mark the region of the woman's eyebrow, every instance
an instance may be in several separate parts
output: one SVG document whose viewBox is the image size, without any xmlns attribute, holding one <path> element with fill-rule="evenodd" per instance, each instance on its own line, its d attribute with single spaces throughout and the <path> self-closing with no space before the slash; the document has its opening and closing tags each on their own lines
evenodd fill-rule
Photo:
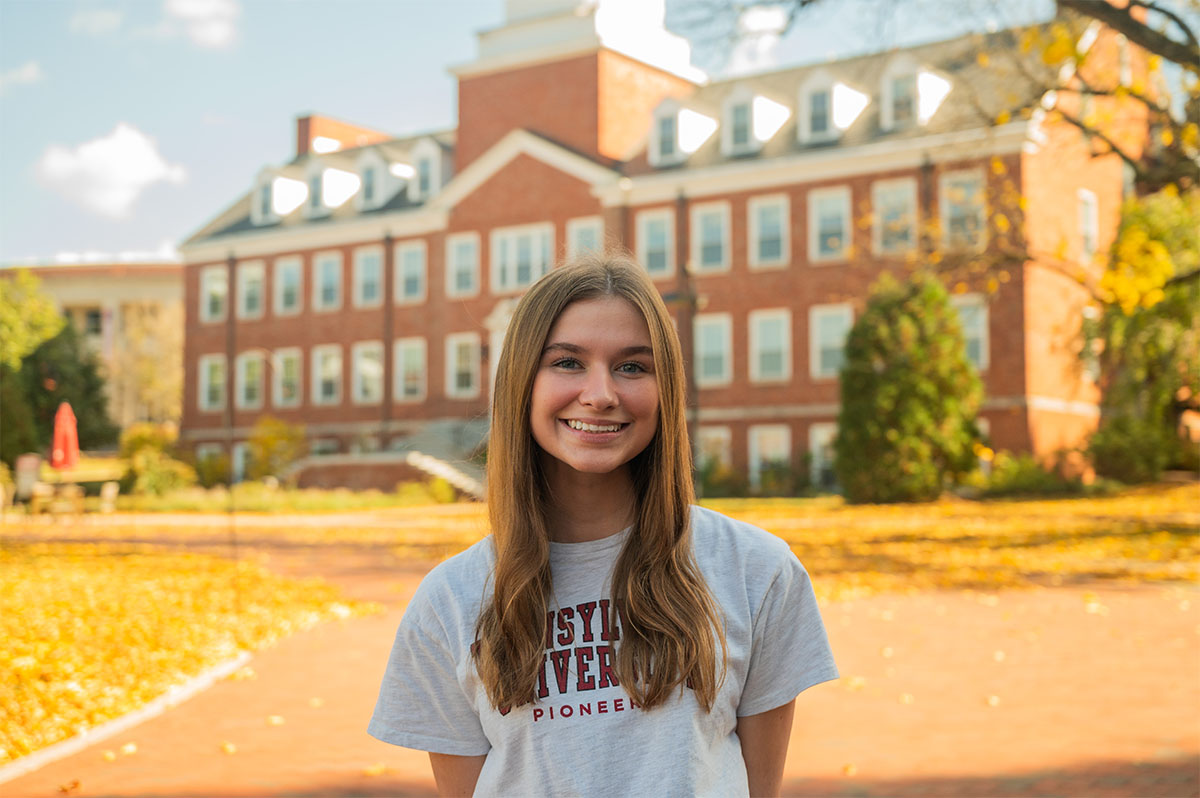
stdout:
<svg viewBox="0 0 1200 798">
<path fill-rule="evenodd" d="M 563 342 L 555 342 L 546 345 L 543 350 L 543 354 L 555 350 L 560 350 L 575 354 L 584 354 L 589 351 L 586 347 L 571 343 Z M 620 357 L 624 357 L 632 355 L 640 355 L 653 356 L 653 351 L 652 347 L 643 345 L 636 345 L 619 349 L 616 354 Z"/>
</svg>

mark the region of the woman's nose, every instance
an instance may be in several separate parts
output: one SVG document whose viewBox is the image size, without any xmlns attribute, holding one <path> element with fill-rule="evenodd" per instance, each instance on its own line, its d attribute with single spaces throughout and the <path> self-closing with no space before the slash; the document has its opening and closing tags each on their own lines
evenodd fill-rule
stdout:
<svg viewBox="0 0 1200 798">
<path fill-rule="evenodd" d="M 593 369 L 588 374 L 579 399 L 582 404 L 589 406 L 603 409 L 612 407 L 617 404 L 617 394 L 612 376 L 607 369 Z"/>
</svg>

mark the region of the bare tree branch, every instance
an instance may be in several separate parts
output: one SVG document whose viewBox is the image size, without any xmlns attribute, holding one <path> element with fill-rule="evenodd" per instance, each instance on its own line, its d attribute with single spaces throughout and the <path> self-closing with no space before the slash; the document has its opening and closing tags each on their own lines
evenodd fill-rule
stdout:
<svg viewBox="0 0 1200 798">
<path fill-rule="evenodd" d="M 1200 45 L 1187 23 L 1182 18 L 1156 3 L 1135 1 L 1125 8 L 1119 8 L 1106 0 L 1058 0 L 1059 5 L 1095 19 L 1122 33 L 1131 41 L 1149 51 L 1176 63 L 1193 72 L 1200 72 Z M 1173 22 L 1187 41 L 1179 42 L 1156 30 L 1145 23 L 1133 17 L 1131 11 L 1132 7 L 1139 7 L 1165 16 Z"/>
</svg>

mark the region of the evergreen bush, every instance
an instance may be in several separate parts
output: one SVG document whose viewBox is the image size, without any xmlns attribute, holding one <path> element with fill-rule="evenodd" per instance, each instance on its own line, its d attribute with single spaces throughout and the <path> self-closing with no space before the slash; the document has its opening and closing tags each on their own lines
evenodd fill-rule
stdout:
<svg viewBox="0 0 1200 798">
<path fill-rule="evenodd" d="M 931 274 L 916 274 L 902 284 L 886 273 L 872 288 L 865 310 L 850 332 L 845 347 L 845 361 L 840 376 L 841 404 L 835 448 L 835 470 L 847 500 L 854 503 L 916 501 L 929 501 L 974 468 L 979 433 L 974 420 L 982 398 L 982 385 L 974 368 L 967 359 L 959 318 L 943 285 Z"/>
</svg>

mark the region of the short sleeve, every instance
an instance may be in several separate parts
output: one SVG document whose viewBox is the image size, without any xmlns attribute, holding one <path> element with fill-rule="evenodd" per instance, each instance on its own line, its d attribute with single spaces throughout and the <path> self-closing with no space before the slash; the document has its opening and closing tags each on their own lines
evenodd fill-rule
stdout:
<svg viewBox="0 0 1200 798">
<path fill-rule="evenodd" d="M 370 734 L 384 742 L 425 751 L 457 755 L 478 755 L 487 753 L 491 746 L 482 729 L 473 696 L 468 694 L 459 676 L 454 647 L 447 638 L 444 629 L 434 618 L 431 624 L 421 611 L 418 592 L 400 624 L 384 675 L 378 700 L 368 728 Z"/>
<path fill-rule="evenodd" d="M 786 704 L 811 686 L 837 678 L 838 674 L 808 574 L 793 553 L 787 551 L 776 577 L 771 581 L 761 605 L 754 617 L 751 648 L 747 677 L 737 711 L 739 717 L 761 713 Z"/>
</svg>

